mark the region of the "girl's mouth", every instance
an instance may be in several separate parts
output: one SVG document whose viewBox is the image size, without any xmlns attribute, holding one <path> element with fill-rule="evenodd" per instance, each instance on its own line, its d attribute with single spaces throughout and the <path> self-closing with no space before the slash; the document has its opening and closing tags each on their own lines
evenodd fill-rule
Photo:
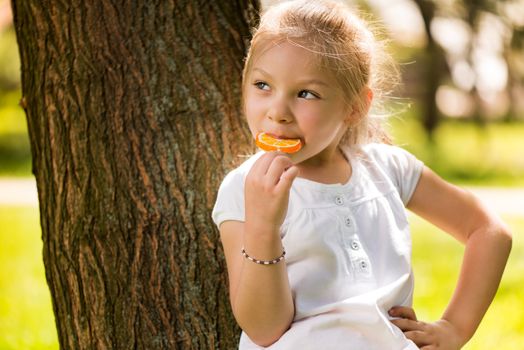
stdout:
<svg viewBox="0 0 524 350">
<path fill-rule="evenodd" d="M 284 138 L 276 137 L 269 133 L 260 132 L 256 136 L 255 140 L 258 147 L 266 151 L 280 151 L 286 153 L 294 153 L 299 151 L 302 147 L 302 141 L 298 138 Z"/>
</svg>

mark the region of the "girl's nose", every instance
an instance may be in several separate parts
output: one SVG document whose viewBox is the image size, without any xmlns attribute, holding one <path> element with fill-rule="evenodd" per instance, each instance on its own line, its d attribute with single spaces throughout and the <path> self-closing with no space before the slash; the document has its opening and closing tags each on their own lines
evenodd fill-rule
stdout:
<svg viewBox="0 0 524 350">
<path fill-rule="evenodd" d="M 281 100 L 277 100 L 272 104 L 270 108 L 267 112 L 267 117 L 274 122 L 279 123 L 290 123 L 293 119 L 292 113 L 285 102 Z"/>
<path fill-rule="evenodd" d="M 278 114 L 276 115 L 270 114 L 269 113 L 268 118 L 275 122 L 280 123 L 289 123 L 292 119 L 292 117 L 287 114 Z"/>
</svg>

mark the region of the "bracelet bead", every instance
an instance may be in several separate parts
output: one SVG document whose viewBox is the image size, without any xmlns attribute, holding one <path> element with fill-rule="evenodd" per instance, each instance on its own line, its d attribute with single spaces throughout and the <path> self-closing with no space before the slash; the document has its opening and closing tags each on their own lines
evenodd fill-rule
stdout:
<svg viewBox="0 0 524 350">
<path fill-rule="evenodd" d="M 248 254 L 247 253 L 243 247 L 241 251 L 244 257 L 249 260 L 257 264 L 262 265 L 272 265 L 276 264 L 280 262 L 284 259 L 286 252 L 283 248 L 283 250 L 282 254 L 278 257 L 272 260 L 260 260 L 253 257 Z"/>
</svg>

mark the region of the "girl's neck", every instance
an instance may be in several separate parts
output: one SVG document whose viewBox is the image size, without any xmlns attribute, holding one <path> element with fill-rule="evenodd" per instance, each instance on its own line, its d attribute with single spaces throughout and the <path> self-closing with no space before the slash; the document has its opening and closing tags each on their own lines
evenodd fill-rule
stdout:
<svg viewBox="0 0 524 350">
<path fill-rule="evenodd" d="M 313 181 L 326 184 L 338 184 L 336 183 L 344 184 L 348 182 L 352 174 L 352 169 L 351 164 L 341 149 L 337 147 L 337 151 L 330 157 L 316 158 L 307 160 L 297 165 L 299 172 L 299 177 Z"/>
</svg>

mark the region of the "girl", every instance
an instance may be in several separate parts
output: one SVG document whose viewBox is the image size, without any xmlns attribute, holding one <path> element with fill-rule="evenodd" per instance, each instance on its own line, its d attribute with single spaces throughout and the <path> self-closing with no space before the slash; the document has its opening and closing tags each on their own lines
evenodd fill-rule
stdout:
<svg viewBox="0 0 524 350">
<path fill-rule="evenodd" d="M 316 0 L 286 2 L 267 10 L 254 34 L 245 64 L 243 79 L 244 110 L 253 136 L 261 132 L 285 139 L 299 139 L 303 148 L 290 155 L 280 152 L 259 152 L 227 175 L 220 187 L 212 218 L 219 227 L 228 268 L 231 304 L 236 319 L 243 330 L 240 349 L 410 349 L 459 349 L 471 338 L 494 296 L 510 251 L 511 237 L 505 226 L 472 195 L 445 182 L 409 153 L 386 143 L 384 136 L 368 113 L 373 96 L 379 94 L 380 72 L 379 45 L 360 19 L 342 4 Z M 411 246 L 405 207 L 440 227 L 465 244 L 465 255 L 457 288 L 441 319 L 432 323 L 418 321 L 412 308 L 413 276 L 410 260 Z"/>
</svg>

